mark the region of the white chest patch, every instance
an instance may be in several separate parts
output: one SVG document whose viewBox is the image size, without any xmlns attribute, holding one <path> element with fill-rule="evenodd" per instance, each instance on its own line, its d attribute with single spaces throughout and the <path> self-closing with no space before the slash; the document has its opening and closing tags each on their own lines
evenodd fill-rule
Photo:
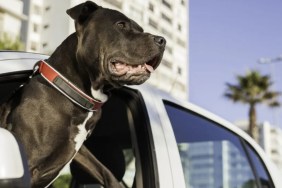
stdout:
<svg viewBox="0 0 282 188">
<path fill-rule="evenodd" d="M 83 143 L 86 139 L 87 135 L 88 135 L 89 131 L 87 131 L 85 126 L 88 120 L 92 117 L 93 113 L 94 112 L 89 112 L 86 118 L 83 123 L 77 126 L 77 127 L 79 130 L 79 131 L 74 140 L 76 144 L 75 147 L 76 153 L 79 150 Z M 94 90 L 92 87 L 91 89 L 91 93 L 93 97 L 94 97 L 102 102 L 106 102 L 108 98 L 108 96 L 104 94 L 101 90 Z"/>
<path fill-rule="evenodd" d="M 93 113 L 94 112 L 88 112 L 88 114 L 84 121 L 81 124 L 77 125 L 78 130 L 78 134 L 76 135 L 74 139 L 75 145 L 75 154 L 78 152 L 82 145 L 86 139 L 88 134 L 89 134 L 89 131 L 87 131 L 85 126 L 86 126 L 87 121 L 92 117 Z M 93 96 L 95 98 L 101 101 L 102 102 L 106 102 L 108 98 L 108 96 L 104 94 L 101 90 L 94 90 L 92 87 L 91 89 L 91 93 Z M 57 178 L 60 174 L 61 173 L 60 171 L 56 178 L 53 179 L 45 188 L 49 187 Z M 64 166 L 68 166 L 75 156 L 75 155 L 70 159 L 70 161 Z"/>
<path fill-rule="evenodd" d="M 93 113 L 94 112 L 89 112 L 86 118 L 83 122 L 84 123 L 80 124 L 77 126 L 78 130 L 78 134 L 76 135 L 74 139 L 75 145 L 75 154 L 76 154 L 81 147 L 84 142 L 85 141 L 89 131 L 87 131 L 85 126 L 88 120 L 92 117 Z M 59 176 L 61 174 L 61 170 L 56 177 L 56 178 L 53 179 L 45 188 L 49 187 Z M 65 167 L 68 166 L 75 156 L 75 155 L 70 159 L 70 160 L 65 166 Z"/>
<path fill-rule="evenodd" d="M 105 94 L 100 90 L 96 90 L 92 88 L 91 89 L 91 93 L 94 98 L 100 100 L 102 102 L 106 102 L 108 100 L 108 96 Z"/>
<path fill-rule="evenodd" d="M 83 122 L 83 123 L 77 126 L 78 130 L 78 134 L 75 136 L 74 140 L 76 144 L 75 145 L 75 150 L 78 151 L 82 145 L 84 141 L 85 141 L 89 131 L 87 131 L 85 126 L 88 120 L 92 117 L 93 113 L 94 112 L 89 112 L 86 118 Z"/>
</svg>

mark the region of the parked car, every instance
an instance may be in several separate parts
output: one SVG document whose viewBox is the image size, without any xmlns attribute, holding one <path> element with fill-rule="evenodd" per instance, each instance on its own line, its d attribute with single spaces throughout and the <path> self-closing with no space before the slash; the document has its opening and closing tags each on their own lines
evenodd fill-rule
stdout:
<svg viewBox="0 0 282 188">
<path fill-rule="evenodd" d="M 102 117 L 94 131 L 85 144 L 103 164 L 109 168 L 120 182 L 126 187 L 149 188 L 232 188 L 281 188 L 282 186 L 275 168 L 263 151 L 247 134 L 232 124 L 209 112 L 185 101 L 177 99 L 147 84 L 141 86 L 125 87 L 113 90 L 110 99 L 103 107 Z M 19 52 L 0 52 L 0 104 L 6 100 L 19 86 L 28 80 L 35 62 L 48 56 L 38 54 Z M 70 169 L 72 175 L 71 188 L 94 187 L 101 187 L 74 163 Z"/>
</svg>

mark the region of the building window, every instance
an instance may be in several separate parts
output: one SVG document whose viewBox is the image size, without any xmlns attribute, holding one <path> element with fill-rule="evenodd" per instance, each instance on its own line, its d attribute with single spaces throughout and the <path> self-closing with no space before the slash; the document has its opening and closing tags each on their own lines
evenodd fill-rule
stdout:
<svg viewBox="0 0 282 188">
<path fill-rule="evenodd" d="M 150 3 L 149 4 L 149 11 L 150 9 L 153 13 L 154 11 L 154 5 Z"/>
<path fill-rule="evenodd" d="M 164 59 L 162 61 L 162 65 L 163 65 L 169 69 L 172 69 L 172 63 Z"/>
<path fill-rule="evenodd" d="M 182 71 L 181 67 L 177 67 L 177 73 L 180 75 L 182 75 Z"/>
<path fill-rule="evenodd" d="M 46 6 L 45 9 L 46 12 L 50 10 L 52 8 L 50 6 Z"/>
<path fill-rule="evenodd" d="M 36 51 L 37 49 L 37 43 L 35 42 L 31 42 L 31 48 L 30 46 L 31 50 Z"/>
<path fill-rule="evenodd" d="M 142 21 L 143 15 L 142 11 L 141 11 L 133 6 L 130 6 L 131 12 L 130 11 L 131 17 L 135 18 L 135 19 L 140 21 L 141 19 Z"/>
<path fill-rule="evenodd" d="M 171 4 L 165 0 L 162 0 L 163 5 L 170 9 L 172 8 Z"/>
<path fill-rule="evenodd" d="M 43 28 L 45 29 L 49 28 L 49 24 L 45 24 Z"/>
<path fill-rule="evenodd" d="M 46 42 L 42 44 L 42 47 L 45 48 L 48 46 L 48 43 Z"/>
<path fill-rule="evenodd" d="M 33 13 L 37 15 L 41 15 L 41 8 L 37 5 L 33 5 Z"/>
<path fill-rule="evenodd" d="M 185 41 L 181 40 L 182 39 L 177 38 L 177 44 L 178 44 L 183 47 L 186 47 L 186 45 Z"/>
<path fill-rule="evenodd" d="M 168 17 L 168 16 L 163 13 L 161 15 L 162 19 L 166 20 L 167 22 L 172 23 L 172 19 Z"/>
<path fill-rule="evenodd" d="M 33 31 L 34 33 L 38 33 L 39 31 L 39 25 L 37 24 L 33 24 Z"/>
<path fill-rule="evenodd" d="M 162 27 L 161 32 L 170 38 L 172 38 L 172 33 L 169 31 L 163 28 Z"/>
<path fill-rule="evenodd" d="M 149 25 L 155 28 L 156 30 L 158 27 L 158 26 L 157 22 L 156 22 L 150 18 L 149 19 Z"/>
<path fill-rule="evenodd" d="M 177 24 L 179 25 L 176 27 L 178 27 L 178 31 L 182 31 L 182 27 L 181 24 Z"/>
<path fill-rule="evenodd" d="M 3 19 L 4 16 L 2 12 L 0 10 L 0 33 L 3 32 L 4 22 L 4 17 Z"/>
<path fill-rule="evenodd" d="M 276 130 L 275 129 L 271 129 L 270 133 L 271 131 L 271 134 L 276 134 Z"/>
<path fill-rule="evenodd" d="M 166 46 L 166 52 L 169 52 L 167 53 L 172 54 L 172 48 L 170 46 Z"/>
<path fill-rule="evenodd" d="M 119 0 L 103 0 L 106 2 L 120 9 L 122 8 L 122 2 Z"/>
</svg>

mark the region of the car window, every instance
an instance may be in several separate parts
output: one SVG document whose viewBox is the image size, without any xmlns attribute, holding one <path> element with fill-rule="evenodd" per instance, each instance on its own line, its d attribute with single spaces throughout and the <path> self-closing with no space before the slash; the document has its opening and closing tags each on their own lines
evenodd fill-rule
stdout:
<svg viewBox="0 0 282 188">
<path fill-rule="evenodd" d="M 128 108 L 126 104 L 121 98 L 113 94 L 113 96 L 104 105 L 102 109 L 102 116 L 92 133 L 90 137 L 86 140 L 85 144 L 87 148 L 91 151 L 98 160 L 102 163 L 111 171 L 118 181 L 126 187 L 132 187 L 134 183 L 134 180 L 136 172 L 136 165 L 135 167 L 136 155 L 133 149 L 130 127 L 127 114 Z M 96 180 L 91 177 L 79 167 L 76 163 L 71 163 L 71 170 L 74 180 L 71 187 L 79 188 L 80 187 L 84 187 L 95 188 L 100 186 Z"/>
<path fill-rule="evenodd" d="M 18 71 L 16 72 L 0 74 L 0 104 L 2 104 L 4 102 L 16 92 L 20 87 L 23 84 L 28 81 L 30 74 L 31 76 L 32 71 Z"/>
<path fill-rule="evenodd" d="M 262 188 L 265 188 L 274 187 L 274 185 L 270 177 L 268 172 L 265 169 L 265 167 L 263 163 L 256 153 L 251 147 L 252 146 L 246 145 L 247 150 L 252 160 L 253 164 L 253 165 L 256 171 L 256 176 L 258 177 L 260 184 L 261 182 Z"/>
<path fill-rule="evenodd" d="M 102 116 L 91 135 L 85 142 L 86 147 L 111 171 L 124 187 L 135 187 L 139 188 L 146 187 L 155 187 L 153 164 L 151 150 L 147 131 L 148 125 L 146 121 L 148 117 L 145 113 L 141 103 L 140 98 L 137 93 L 127 89 L 112 90 L 110 99 L 103 105 Z M 92 188 L 100 187 L 95 180 L 94 180 L 74 163 L 71 163 L 71 170 L 73 178 L 71 188 L 77 188 L 83 187 Z"/>
<path fill-rule="evenodd" d="M 235 134 L 220 126 L 216 123 L 169 102 L 165 102 L 165 106 L 174 131 L 182 163 L 183 172 L 185 177 L 186 187 L 201 188 L 261 188 L 261 182 L 256 177 L 257 173 L 252 164 L 241 139 Z M 266 183 L 263 187 L 267 188 L 272 187 Z M 257 157 L 253 152 L 252 159 Z M 261 166 L 261 172 L 266 170 Z M 261 176 L 265 179 L 265 174 Z"/>
</svg>

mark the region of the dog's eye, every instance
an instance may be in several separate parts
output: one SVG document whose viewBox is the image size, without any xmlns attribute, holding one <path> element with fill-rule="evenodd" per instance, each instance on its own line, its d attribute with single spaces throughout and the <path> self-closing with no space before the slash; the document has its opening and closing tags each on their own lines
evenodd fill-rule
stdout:
<svg viewBox="0 0 282 188">
<path fill-rule="evenodd" d="M 126 27 L 126 23 L 122 21 L 118 22 L 116 24 L 119 28 L 124 29 Z"/>
</svg>

